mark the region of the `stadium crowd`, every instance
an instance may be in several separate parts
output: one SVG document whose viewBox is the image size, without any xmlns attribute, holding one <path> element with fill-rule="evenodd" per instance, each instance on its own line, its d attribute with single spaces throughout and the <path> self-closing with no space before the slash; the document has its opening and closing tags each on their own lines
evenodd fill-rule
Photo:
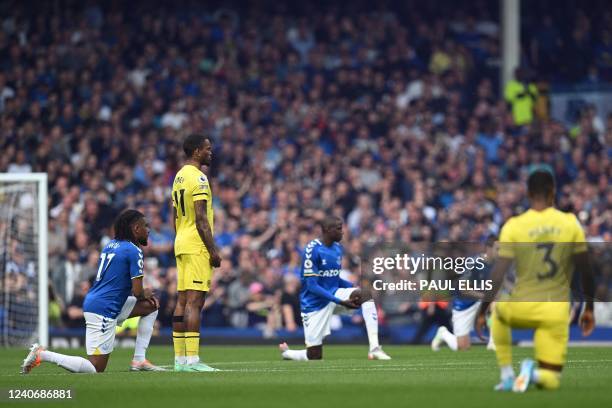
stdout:
<svg viewBox="0 0 612 408">
<path fill-rule="evenodd" d="M 497 234 L 505 219 L 526 208 L 524 180 L 531 166 L 545 162 L 554 169 L 558 186 L 558 207 L 578 214 L 590 241 L 611 241 L 612 227 L 610 175 L 612 151 L 612 118 L 590 108 L 583 110 L 574 127 L 567 127 L 537 111 L 530 123 L 516 124 L 510 103 L 498 93 L 499 29 L 494 3 L 477 2 L 463 12 L 449 5 L 449 11 L 434 17 L 450 1 L 388 3 L 371 10 L 358 1 L 350 6 L 315 4 L 292 5 L 264 2 L 230 9 L 193 4 L 177 7 L 143 1 L 108 9 L 89 3 L 33 15 L 18 1 L 2 21 L 0 39 L 0 172 L 47 172 L 49 177 L 49 261 L 56 325 L 82 327 L 82 300 L 97 269 L 100 248 L 110 239 L 113 217 L 128 206 L 145 212 L 152 226 L 145 262 L 146 282 L 161 295 L 160 325 L 170 326 L 176 291 L 170 185 L 183 160 L 182 139 L 192 131 L 210 135 L 214 141 L 213 167 L 205 170 L 212 182 L 215 212 L 215 238 L 224 256 L 206 303 L 205 325 L 242 327 L 262 325 L 270 336 L 278 326 L 291 330 L 300 324 L 298 297 L 301 248 L 318 233 L 315 222 L 328 212 L 346 219 L 345 246 L 348 270 L 358 277 L 360 256 L 369 244 L 394 241 L 411 242 L 443 240 L 481 242 Z M 589 44 L 565 42 L 554 25 L 557 15 L 546 16 L 524 52 L 536 79 L 609 82 L 611 66 L 610 11 L 597 15 L 574 10 L 572 38 Z M 382 302 L 389 315 L 397 312 L 398 303 Z M 13 261 L 15 273 L 25 273 L 26 262 Z M 573 46 L 589 56 L 573 57 Z"/>
</svg>

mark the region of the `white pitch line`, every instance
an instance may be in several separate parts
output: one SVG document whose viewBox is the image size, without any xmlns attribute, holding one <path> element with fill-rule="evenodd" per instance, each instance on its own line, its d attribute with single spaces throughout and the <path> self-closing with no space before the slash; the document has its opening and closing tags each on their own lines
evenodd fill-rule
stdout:
<svg viewBox="0 0 612 408">
<path fill-rule="evenodd" d="M 247 373 L 252 372 L 287 372 L 310 371 L 314 372 L 321 371 L 362 371 L 366 369 L 369 371 L 412 371 L 421 370 L 422 366 L 400 365 L 385 365 L 353 367 L 349 366 L 317 366 L 311 365 L 309 368 L 304 365 L 298 365 L 300 366 L 288 367 L 254 368 L 234 369 L 223 369 L 218 372 L 243 372 Z M 454 370 L 467 369 L 476 370 L 481 369 L 476 367 L 468 368 L 464 367 L 430 366 L 429 369 L 440 370 Z M 52 376 L 63 375 L 61 376 L 75 375 L 75 373 L 59 372 L 61 373 L 46 373 L 34 374 L 34 376 Z M 22 377 L 25 375 L 17 373 L 18 374 L 2 374 L 0 377 Z M 106 373 L 108 375 L 118 373 L 128 373 L 128 371 L 111 371 Z"/>
<path fill-rule="evenodd" d="M 254 368 L 232 369 L 223 369 L 219 372 L 247 373 L 268 372 L 325 371 L 361 371 L 365 370 L 372 371 L 412 371 L 421 370 L 425 364 L 428 369 L 439 370 L 479 370 L 485 367 L 493 366 L 492 362 L 455 362 L 419 364 L 387 364 L 383 363 L 374 365 L 352 366 L 336 365 L 302 364 L 291 367 L 292 363 L 287 361 L 282 363 L 289 365 L 285 367 Z M 612 359 L 605 359 L 591 360 L 581 359 L 579 360 L 568 360 L 567 363 L 585 368 L 598 368 L 598 366 L 592 364 L 612 362 Z M 76 373 L 62 372 L 55 373 L 39 373 L 33 374 L 34 377 L 53 376 L 72 376 Z M 240 364 L 247 365 L 250 363 L 262 363 L 257 361 L 251 362 L 242 362 L 210 363 L 216 365 L 221 366 L 225 364 Z M 13 374 L 0 374 L 0 377 L 19 377 L 24 378 L 24 374 L 17 373 Z M 129 373 L 129 371 L 110 371 L 101 375 L 110 375 L 118 373 Z M 586 366 L 582 363 L 592 363 Z M 137 375 L 134 372 L 129 375 Z M 266 363 L 271 363 L 271 361 L 266 361 Z M 160 366 L 165 368 L 170 366 Z"/>
</svg>

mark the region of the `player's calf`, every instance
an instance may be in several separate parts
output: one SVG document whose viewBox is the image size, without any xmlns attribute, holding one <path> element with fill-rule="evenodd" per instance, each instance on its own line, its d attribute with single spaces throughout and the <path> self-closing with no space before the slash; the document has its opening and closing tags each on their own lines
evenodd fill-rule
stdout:
<svg viewBox="0 0 612 408">
<path fill-rule="evenodd" d="M 77 356 L 70 356 L 45 350 L 43 347 L 35 343 L 31 347 L 28 354 L 24 360 L 21 367 L 21 374 L 29 374 L 33 368 L 37 367 L 43 362 L 47 362 L 54 363 L 67 370 L 76 373 L 94 373 L 99 372 L 95 366 L 87 359 Z M 106 365 L 105 363 L 101 371 L 103 371 Z"/>
</svg>

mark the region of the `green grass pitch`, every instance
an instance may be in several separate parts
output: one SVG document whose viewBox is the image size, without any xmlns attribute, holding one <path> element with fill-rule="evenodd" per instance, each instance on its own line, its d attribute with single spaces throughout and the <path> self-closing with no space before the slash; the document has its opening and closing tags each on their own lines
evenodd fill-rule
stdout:
<svg viewBox="0 0 612 408">
<path fill-rule="evenodd" d="M 216 373 L 132 373 L 127 370 L 132 350 L 115 349 L 106 373 L 98 375 L 71 374 L 47 362 L 27 375 L 18 374 L 20 364 L 26 353 L 25 349 L 0 349 L 0 388 L 6 397 L 7 388 L 72 388 L 75 392 L 74 401 L 19 402 L 8 405 L 5 398 L 0 405 L 28 406 L 119 407 L 211 407 L 367 407 L 372 408 L 405 406 L 416 407 L 569 407 L 584 408 L 588 406 L 612 407 L 612 348 L 570 348 L 560 390 L 551 393 L 530 388 L 526 394 L 496 393 L 491 390 L 499 377 L 493 354 L 480 347 L 461 353 L 454 353 L 446 349 L 434 354 L 427 346 L 386 346 L 386 351 L 393 357 L 393 361 L 367 361 L 367 346 L 325 346 L 325 361 L 301 362 L 281 361 L 277 349 L 272 346 L 203 346 L 201 352 L 206 362 L 224 371 Z M 151 347 L 147 356 L 158 365 L 170 365 L 173 358 L 172 347 Z M 532 354 L 532 349 L 515 348 L 514 357 L 517 366 L 519 360 Z M 79 354 L 79 350 L 70 350 L 69 354 Z"/>
</svg>

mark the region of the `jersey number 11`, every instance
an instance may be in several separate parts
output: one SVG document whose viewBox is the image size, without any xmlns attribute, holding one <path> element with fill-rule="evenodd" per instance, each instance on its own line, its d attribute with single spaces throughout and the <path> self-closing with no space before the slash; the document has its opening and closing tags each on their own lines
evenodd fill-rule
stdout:
<svg viewBox="0 0 612 408">
<path fill-rule="evenodd" d="M 180 208 L 181 210 L 182 216 L 185 216 L 185 210 L 184 195 L 185 189 L 181 189 L 178 191 L 174 191 L 174 198 L 175 206 L 178 210 L 180 204 Z M 177 218 L 178 216 L 178 211 L 177 212 Z M 180 196 L 180 201 L 179 198 L 179 194 Z"/>
</svg>

